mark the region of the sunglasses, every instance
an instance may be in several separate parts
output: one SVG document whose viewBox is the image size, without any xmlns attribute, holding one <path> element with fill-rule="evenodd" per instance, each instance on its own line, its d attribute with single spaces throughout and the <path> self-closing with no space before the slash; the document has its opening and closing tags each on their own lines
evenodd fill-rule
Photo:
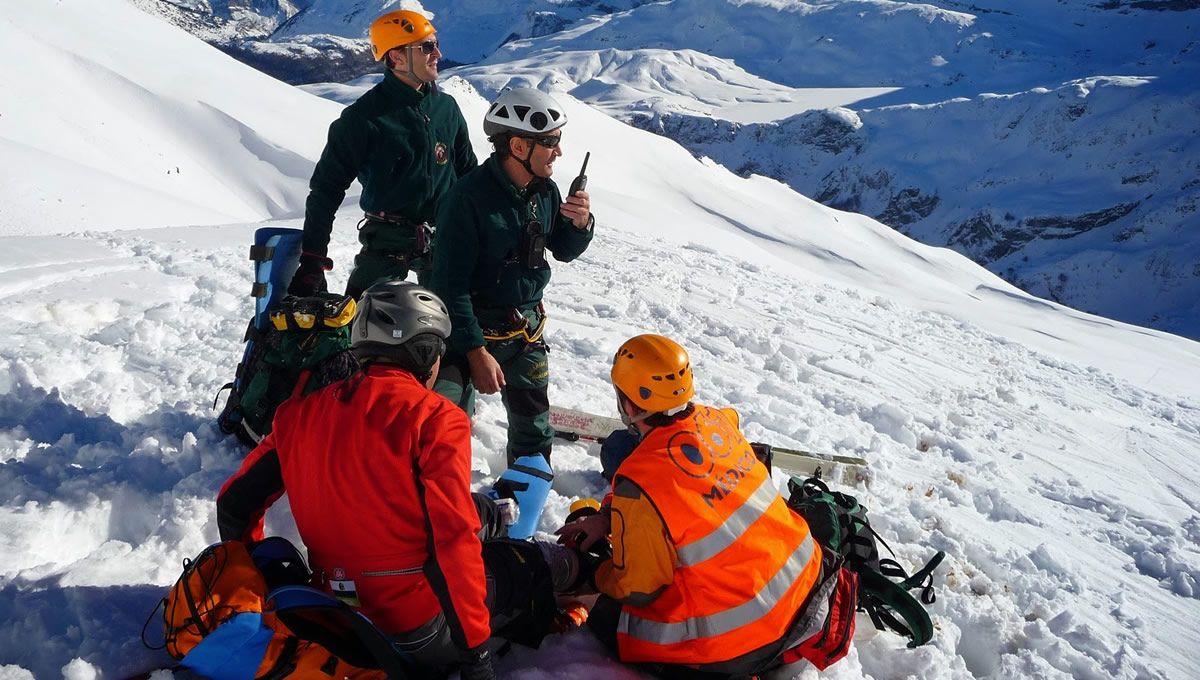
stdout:
<svg viewBox="0 0 1200 680">
<path fill-rule="evenodd" d="M 411 45 L 411 48 L 419 49 L 423 55 L 430 55 L 440 47 L 438 39 L 433 39 Z"/>
<path fill-rule="evenodd" d="M 543 135 L 545 136 L 526 136 L 523 138 L 528 139 L 545 148 L 555 148 L 561 143 L 561 136 Z"/>
</svg>

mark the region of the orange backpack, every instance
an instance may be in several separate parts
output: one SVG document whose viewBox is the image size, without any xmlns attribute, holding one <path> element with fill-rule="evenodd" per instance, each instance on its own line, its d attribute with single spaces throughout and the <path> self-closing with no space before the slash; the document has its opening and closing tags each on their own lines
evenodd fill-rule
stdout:
<svg viewBox="0 0 1200 680">
<path fill-rule="evenodd" d="M 174 659 L 181 659 L 221 625 L 238 614 L 247 613 L 261 614 L 267 591 L 265 580 L 243 544 L 238 541 L 228 541 L 207 547 L 193 560 L 183 560 L 184 572 L 174 585 L 165 601 L 164 621 L 166 650 Z"/>
<path fill-rule="evenodd" d="M 268 584 L 247 547 L 239 541 L 226 541 L 208 547 L 193 560 L 185 560 L 183 573 L 160 606 L 164 606 L 164 636 L 166 651 L 184 667 L 211 680 L 258 678 L 350 678 L 356 680 L 381 680 L 389 676 L 384 671 L 351 665 L 317 641 L 299 638 L 279 616 L 276 601 L 268 592 Z M 300 586 L 278 589 L 301 593 L 300 608 L 333 610 L 340 615 L 360 618 L 368 627 L 373 628 L 364 618 L 319 591 Z M 360 663 L 371 663 L 369 655 L 357 654 Z"/>
</svg>

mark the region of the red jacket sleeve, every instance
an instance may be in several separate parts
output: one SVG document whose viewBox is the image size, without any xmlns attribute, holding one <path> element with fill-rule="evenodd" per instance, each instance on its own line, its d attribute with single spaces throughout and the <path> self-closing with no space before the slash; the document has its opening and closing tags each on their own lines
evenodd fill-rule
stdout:
<svg viewBox="0 0 1200 680">
<path fill-rule="evenodd" d="M 219 533 L 222 540 L 256 541 L 264 538 L 264 516 L 267 509 L 283 495 L 284 489 L 279 459 L 275 447 L 273 435 L 268 434 L 258 446 L 247 455 L 239 469 L 223 485 L 218 494 L 217 509 Z"/>
<path fill-rule="evenodd" d="M 460 649 L 470 649 L 482 644 L 490 637 L 490 617 L 486 602 L 486 581 L 479 533 L 481 525 L 471 494 L 471 450 L 470 425 L 465 413 L 446 401 L 424 422 L 420 436 L 416 472 L 427 524 L 430 558 L 425 567 L 426 576 L 441 602 L 453 638 Z"/>
</svg>

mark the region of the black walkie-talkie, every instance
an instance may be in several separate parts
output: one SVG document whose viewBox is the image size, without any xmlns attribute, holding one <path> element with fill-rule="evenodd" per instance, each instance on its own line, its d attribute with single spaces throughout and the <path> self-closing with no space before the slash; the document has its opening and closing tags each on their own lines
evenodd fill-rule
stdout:
<svg viewBox="0 0 1200 680">
<path fill-rule="evenodd" d="M 587 182 L 586 170 L 590 156 L 590 152 L 587 152 L 579 174 L 573 181 L 569 190 L 569 196 L 573 196 L 576 192 L 586 190 Z"/>
</svg>

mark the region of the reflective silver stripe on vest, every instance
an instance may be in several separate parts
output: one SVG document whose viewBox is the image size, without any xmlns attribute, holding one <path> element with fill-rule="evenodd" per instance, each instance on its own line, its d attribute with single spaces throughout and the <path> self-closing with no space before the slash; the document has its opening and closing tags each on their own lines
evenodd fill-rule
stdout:
<svg viewBox="0 0 1200 680">
<path fill-rule="evenodd" d="M 689 640 L 720 636 L 763 618 L 778 604 L 801 575 L 812 557 L 814 543 L 810 534 L 777 572 L 757 594 L 745 603 L 709 616 L 697 617 L 674 623 L 657 622 L 629 614 L 626 609 L 621 612 L 618 624 L 618 632 L 646 642 L 663 645 L 678 644 Z"/>
<path fill-rule="evenodd" d="M 681 566 L 693 566 L 713 557 L 735 543 L 768 509 L 771 504 L 779 494 L 770 477 L 766 476 L 755 491 L 746 500 L 728 519 L 704 537 L 677 549 L 678 558 Z"/>
</svg>

